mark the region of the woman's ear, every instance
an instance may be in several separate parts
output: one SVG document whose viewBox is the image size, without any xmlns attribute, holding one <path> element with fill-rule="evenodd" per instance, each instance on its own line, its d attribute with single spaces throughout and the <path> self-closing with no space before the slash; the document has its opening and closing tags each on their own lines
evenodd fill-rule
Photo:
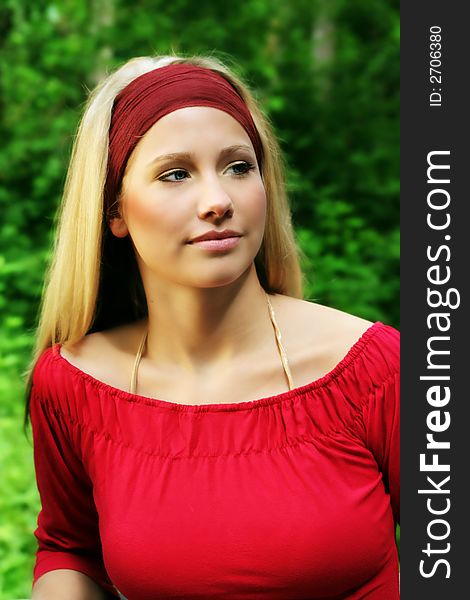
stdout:
<svg viewBox="0 0 470 600">
<path fill-rule="evenodd" d="M 119 238 L 123 238 L 127 236 L 129 232 L 126 224 L 123 218 L 121 217 L 114 217 L 109 220 L 109 227 L 114 236 Z"/>
</svg>

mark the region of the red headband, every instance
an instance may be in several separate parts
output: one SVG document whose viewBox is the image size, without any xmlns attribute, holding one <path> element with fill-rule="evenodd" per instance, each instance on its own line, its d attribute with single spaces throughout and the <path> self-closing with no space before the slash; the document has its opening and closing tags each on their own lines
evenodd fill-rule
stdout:
<svg viewBox="0 0 470 600">
<path fill-rule="evenodd" d="M 220 75 L 209 69 L 185 63 L 177 63 L 155 69 L 138 77 L 125 87 L 117 96 L 114 103 L 109 134 L 108 170 L 105 191 L 105 206 L 106 212 L 116 201 L 129 157 L 140 139 L 158 119 L 171 112 L 184 107 L 195 106 L 206 106 L 219 109 L 229 114 L 241 124 L 249 136 L 254 148 L 260 169 L 262 161 L 262 144 L 251 115 L 244 101 L 229 82 Z"/>
</svg>

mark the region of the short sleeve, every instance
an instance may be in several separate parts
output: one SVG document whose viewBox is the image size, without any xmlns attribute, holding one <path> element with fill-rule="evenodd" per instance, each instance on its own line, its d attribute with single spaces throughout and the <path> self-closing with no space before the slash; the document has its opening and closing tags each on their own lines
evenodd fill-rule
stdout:
<svg viewBox="0 0 470 600">
<path fill-rule="evenodd" d="M 108 577 L 104 566 L 98 526 L 98 516 L 94 503 L 92 485 L 79 458 L 74 450 L 68 426 L 59 410 L 38 395 L 33 379 L 31 398 L 31 418 L 34 448 L 34 456 L 37 484 L 42 505 L 35 534 L 38 542 L 33 584 L 43 574 L 58 569 L 72 569 L 83 573 L 90 577 L 113 597 L 117 597 L 116 591 Z"/>
<path fill-rule="evenodd" d="M 400 384 L 399 361 L 399 332 L 391 328 L 387 328 L 386 336 L 380 349 L 381 360 L 385 362 L 388 373 L 381 383 L 377 382 L 364 407 L 364 417 L 366 429 L 366 445 L 374 456 L 382 473 L 384 483 L 386 490 L 389 494 L 394 517 L 396 523 L 400 523 Z"/>
</svg>

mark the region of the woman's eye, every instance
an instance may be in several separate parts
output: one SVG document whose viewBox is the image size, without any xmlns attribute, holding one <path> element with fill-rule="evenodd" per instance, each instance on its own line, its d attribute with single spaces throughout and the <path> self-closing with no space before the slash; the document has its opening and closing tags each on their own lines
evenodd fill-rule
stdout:
<svg viewBox="0 0 470 600">
<path fill-rule="evenodd" d="M 239 161 L 229 166 L 227 170 L 232 172 L 233 175 L 240 177 L 247 175 L 250 171 L 255 169 L 256 167 L 254 164 L 247 161 Z M 183 169 L 175 169 L 162 175 L 157 178 L 159 181 L 166 182 L 178 182 L 183 181 L 189 177 L 189 173 Z"/>
<path fill-rule="evenodd" d="M 171 182 L 182 181 L 186 178 L 187 172 L 181 169 L 177 169 L 175 170 L 167 173 L 163 175 L 158 178 L 160 181 L 166 181 Z"/>
<path fill-rule="evenodd" d="M 229 169 L 233 169 L 235 175 L 240 176 L 247 174 L 251 170 L 255 169 L 255 165 L 246 161 L 240 161 L 230 166 Z"/>
</svg>

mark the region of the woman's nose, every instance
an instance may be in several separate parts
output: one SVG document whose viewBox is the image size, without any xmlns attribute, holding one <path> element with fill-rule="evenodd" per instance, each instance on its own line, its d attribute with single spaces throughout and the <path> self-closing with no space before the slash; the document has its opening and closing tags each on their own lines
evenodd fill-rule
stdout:
<svg viewBox="0 0 470 600">
<path fill-rule="evenodd" d="M 230 195 L 217 178 L 213 177 L 202 185 L 199 191 L 200 195 L 198 205 L 198 210 L 200 218 L 205 218 L 211 214 L 212 214 L 219 218 L 233 213 L 233 203 Z"/>
</svg>

